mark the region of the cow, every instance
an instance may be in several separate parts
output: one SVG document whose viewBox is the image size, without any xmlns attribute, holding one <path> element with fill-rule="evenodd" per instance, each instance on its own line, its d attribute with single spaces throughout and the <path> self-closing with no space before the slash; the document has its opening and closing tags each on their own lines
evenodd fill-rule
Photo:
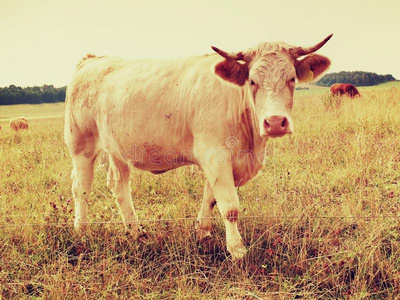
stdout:
<svg viewBox="0 0 400 300">
<path fill-rule="evenodd" d="M 23 129 L 21 130 L 27 129 L 29 128 L 28 124 L 28 120 L 26 118 L 22 117 L 19 117 L 11 120 L 9 125 L 11 129 L 17 132 L 18 130 Z"/>
<path fill-rule="evenodd" d="M 360 96 L 360 94 L 356 87 L 355 86 L 351 84 L 340 83 L 336 83 L 332 85 L 330 89 L 332 95 L 339 96 L 346 95 L 350 97 L 350 98 L 354 98 L 358 96 Z"/>
<path fill-rule="evenodd" d="M 201 56 L 170 60 L 139 59 L 131 60 L 114 57 L 89 55 L 78 64 L 77 69 L 67 89 L 64 136 L 72 159 L 73 167 L 71 175 L 75 212 L 74 227 L 79 232 L 83 232 L 88 222 L 87 213 L 95 160 L 100 151 L 107 153 L 110 161 L 107 182 L 115 197 L 124 226 L 135 238 L 142 233 L 132 201 L 130 183 L 132 167 L 158 174 L 181 166 L 193 164 L 199 166 L 205 174 L 206 180 L 201 208 L 197 218 L 197 237 L 200 241 L 210 236 L 212 209 L 217 206 L 225 224 L 227 249 L 233 259 L 241 259 L 247 252 L 237 226 L 239 214 L 239 200 L 235 187 L 241 186 L 257 175 L 263 166 L 266 143 L 268 139 L 280 137 L 293 133 L 294 129 L 291 113 L 296 81 L 310 81 L 320 76 L 330 65 L 329 58 L 314 53 L 330 39 L 331 35 L 313 47 L 294 47 L 282 42 L 264 42 L 253 48 L 235 53 L 229 53 L 212 46 L 215 53 Z"/>
</svg>

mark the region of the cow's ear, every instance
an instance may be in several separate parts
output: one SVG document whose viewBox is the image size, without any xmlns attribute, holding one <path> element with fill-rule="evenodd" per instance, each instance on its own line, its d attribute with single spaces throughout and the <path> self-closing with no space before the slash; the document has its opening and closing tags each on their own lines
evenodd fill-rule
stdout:
<svg viewBox="0 0 400 300">
<path fill-rule="evenodd" d="M 330 65 L 330 61 L 327 57 L 316 54 L 312 54 L 305 57 L 304 59 L 297 61 L 295 65 L 297 77 L 300 82 L 307 82 L 311 81 L 315 79 L 325 71 L 327 70 Z"/>
<path fill-rule="evenodd" d="M 235 60 L 229 59 L 225 59 L 225 60 L 219 63 L 215 66 L 215 73 L 221 77 L 223 79 L 240 86 L 243 86 L 248 78 L 249 73 L 247 64 L 245 63 L 241 63 Z"/>
</svg>

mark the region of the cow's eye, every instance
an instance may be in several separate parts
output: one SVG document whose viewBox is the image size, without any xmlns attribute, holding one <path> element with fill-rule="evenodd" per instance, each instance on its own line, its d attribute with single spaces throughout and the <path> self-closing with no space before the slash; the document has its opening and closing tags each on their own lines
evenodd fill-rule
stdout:
<svg viewBox="0 0 400 300">
<path fill-rule="evenodd" d="M 254 86 L 255 84 L 256 83 L 252 80 L 250 80 L 250 85 Z"/>
<path fill-rule="evenodd" d="M 294 77 L 290 80 L 293 84 L 295 82 L 296 78 Z"/>
</svg>

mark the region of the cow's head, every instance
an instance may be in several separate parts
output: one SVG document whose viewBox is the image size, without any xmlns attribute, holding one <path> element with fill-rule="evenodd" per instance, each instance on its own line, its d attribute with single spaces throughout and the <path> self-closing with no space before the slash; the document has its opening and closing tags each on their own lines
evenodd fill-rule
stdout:
<svg viewBox="0 0 400 300">
<path fill-rule="evenodd" d="M 264 137 L 279 137 L 293 132 L 293 124 L 290 116 L 293 102 L 293 96 L 296 79 L 300 82 L 312 81 L 325 71 L 330 66 L 330 60 L 323 56 L 316 54 L 311 54 L 319 49 L 330 39 L 332 35 L 330 35 L 315 46 L 306 48 L 300 47 L 293 47 L 283 43 L 262 43 L 256 47 L 243 52 L 233 53 L 228 53 L 215 47 L 211 48 L 226 59 L 215 66 L 215 73 L 223 79 L 246 89 L 254 104 L 260 135 Z M 303 56 L 304 58 L 298 59 Z"/>
</svg>

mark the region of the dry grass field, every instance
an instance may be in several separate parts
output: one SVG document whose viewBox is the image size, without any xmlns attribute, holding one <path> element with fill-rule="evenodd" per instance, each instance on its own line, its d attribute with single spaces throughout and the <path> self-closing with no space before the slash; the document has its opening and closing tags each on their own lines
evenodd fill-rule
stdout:
<svg viewBox="0 0 400 300">
<path fill-rule="evenodd" d="M 243 261 L 232 262 L 226 250 L 223 223 L 215 211 L 215 225 L 210 243 L 196 244 L 195 221 L 201 202 L 204 178 L 201 170 L 189 166 L 158 175 L 136 171 L 131 184 L 134 203 L 148 237 L 134 241 L 124 234 L 120 217 L 110 191 L 106 186 L 106 169 L 103 163 L 97 163 L 88 219 L 93 223 L 84 237 L 74 233 L 70 183 L 71 160 L 63 141 L 63 118 L 57 116 L 63 113 L 63 104 L 35 106 L 0 107 L 0 198 L 0 298 L 35 299 L 295 299 L 390 299 L 400 297 L 400 86 L 399 82 L 376 87 L 361 88 L 362 99 L 331 98 L 325 89 L 296 91 L 293 115 L 295 134 L 281 139 L 270 140 L 267 145 L 268 154 L 263 173 L 238 190 L 241 203 L 240 230 L 249 250 Z M 26 116 L 30 122 L 30 129 L 16 134 L 9 129 L 6 119 L 20 115 Z"/>
</svg>

